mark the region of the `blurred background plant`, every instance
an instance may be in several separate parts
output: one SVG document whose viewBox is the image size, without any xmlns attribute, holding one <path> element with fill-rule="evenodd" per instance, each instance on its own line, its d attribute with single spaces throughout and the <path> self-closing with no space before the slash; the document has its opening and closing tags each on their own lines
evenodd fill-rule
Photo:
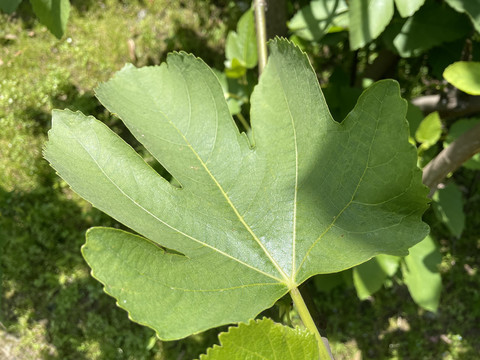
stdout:
<svg viewBox="0 0 480 360">
<path fill-rule="evenodd" d="M 96 116 L 117 131 L 159 171 L 163 170 L 116 119 L 97 102 L 92 89 L 130 61 L 137 66 L 161 64 L 169 50 L 184 50 L 200 57 L 216 70 L 232 115 L 240 128 L 249 134 L 249 98 L 257 79 L 254 17 L 248 1 L 220 0 L 143 0 L 133 1 L 111 0 L 93 1 L 17 0 L 0 2 L 0 169 L 0 239 L 2 286 L 0 321 L 0 359 L 191 359 L 217 341 L 217 329 L 173 343 L 161 343 L 151 330 L 131 322 L 91 276 L 78 248 L 84 243 L 84 230 L 93 225 L 120 226 L 75 195 L 40 156 L 53 108 L 68 108 Z M 279 0 L 268 9 L 271 34 L 287 36 L 309 54 L 333 116 L 340 122 L 352 108 L 363 89 L 379 78 L 396 78 L 408 103 L 411 142 L 418 146 L 419 166 L 423 167 L 466 132 L 475 130 L 480 122 L 479 79 L 480 43 L 480 6 L 469 0 L 348 1 L 340 0 Z M 480 281 L 477 273 L 480 263 L 480 203 L 479 160 L 478 154 L 440 182 L 425 218 L 433 232 L 405 258 L 379 256 L 353 269 L 337 274 L 318 276 L 303 286 L 320 327 L 327 330 L 336 359 L 477 359 L 480 352 Z M 296 319 L 287 300 L 283 300 L 265 313 L 276 319 Z"/>
</svg>

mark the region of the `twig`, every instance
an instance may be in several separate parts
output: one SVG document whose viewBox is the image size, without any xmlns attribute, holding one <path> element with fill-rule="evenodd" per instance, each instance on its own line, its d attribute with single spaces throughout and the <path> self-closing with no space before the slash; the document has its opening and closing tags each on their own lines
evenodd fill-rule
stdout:
<svg viewBox="0 0 480 360">
<path fill-rule="evenodd" d="M 237 117 L 247 133 L 250 129 L 250 126 L 248 122 L 245 118 L 241 113 L 236 114 Z"/>
<path fill-rule="evenodd" d="M 435 95 L 427 95 L 412 99 L 411 102 L 419 108 L 425 115 L 432 112 L 437 111 L 442 119 L 447 120 L 468 116 L 480 112 L 480 96 L 465 96 L 461 98 L 449 97 L 444 98 L 439 94 Z"/>
<path fill-rule="evenodd" d="M 438 185 L 449 173 L 454 171 L 475 154 L 480 152 L 480 123 L 473 128 L 463 134 L 456 140 L 450 144 L 447 148 L 442 151 L 431 161 L 425 167 L 423 171 L 423 183 L 430 188 L 429 196 L 432 197 L 436 190 Z"/>
<path fill-rule="evenodd" d="M 266 23 L 265 10 L 267 6 L 267 0 L 254 0 L 255 18 L 256 29 L 257 45 L 258 57 L 258 61 L 259 77 L 267 63 L 267 46 Z"/>
</svg>

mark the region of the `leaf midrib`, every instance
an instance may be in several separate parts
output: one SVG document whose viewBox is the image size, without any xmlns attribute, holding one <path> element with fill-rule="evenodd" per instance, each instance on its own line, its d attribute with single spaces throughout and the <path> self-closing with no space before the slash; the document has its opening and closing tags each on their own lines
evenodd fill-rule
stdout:
<svg viewBox="0 0 480 360">
<path fill-rule="evenodd" d="M 213 182 L 220 191 L 222 195 L 241 223 L 254 239 L 283 278 L 283 281 L 290 286 L 291 281 L 260 240 L 245 220 L 231 200 L 226 192 L 213 174 L 185 136 L 175 125 L 164 112 L 159 109 L 159 111 L 182 138 L 187 146 L 192 152 Z M 189 123 L 191 122 L 192 104 L 188 84 L 182 71 L 178 71 L 184 80 L 184 82 L 188 99 L 189 115 Z M 206 88 L 208 89 L 215 107 L 217 116 L 216 125 L 218 122 L 218 111 L 215 99 L 208 86 Z"/>
<path fill-rule="evenodd" d="M 116 188 L 129 200 L 136 206 L 153 218 L 174 231 L 187 238 L 211 249 L 226 257 L 231 259 L 249 268 L 275 280 L 281 283 L 283 283 L 282 279 L 280 279 L 249 264 L 231 255 L 224 252 L 217 248 L 203 242 L 190 235 L 189 235 L 169 224 L 158 217 L 140 204 L 123 190 L 120 186 L 118 186 L 115 182 L 103 169 L 100 165 L 95 158 L 79 139 L 74 132 L 71 132 L 74 138 L 77 142 L 85 151 L 97 166 L 109 182 Z"/>
</svg>

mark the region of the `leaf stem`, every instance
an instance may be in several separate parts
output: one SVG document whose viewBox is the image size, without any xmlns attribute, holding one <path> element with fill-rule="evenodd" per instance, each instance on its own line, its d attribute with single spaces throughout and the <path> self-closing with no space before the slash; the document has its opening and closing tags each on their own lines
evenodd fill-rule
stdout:
<svg viewBox="0 0 480 360">
<path fill-rule="evenodd" d="M 239 113 L 235 115 L 237 116 L 237 117 L 240 121 L 246 132 L 250 130 L 250 126 L 244 116 L 240 113 Z"/>
<path fill-rule="evenodd" d="M 267 6 L 267 0 L 254 0 L 255 21 L 256 27 L 257 48 L 258 54 L 258 63 L 259 77 L 263 71 L 263 70 L 266 65 L 267 59 L 267 44 L 266 25 L 266 21 L 265 10 Z"/>
<path fill-rule="evenodd" d="M 309 331 L 315 335 L 318 345 L 320 357 L 320 360 L 331 360 L 333 359 L 323 340 L 305 303 L 298 288 L 296 287 L 290 290 L 290 294 L 300 317 L 304 325 Z"/>
</svg>

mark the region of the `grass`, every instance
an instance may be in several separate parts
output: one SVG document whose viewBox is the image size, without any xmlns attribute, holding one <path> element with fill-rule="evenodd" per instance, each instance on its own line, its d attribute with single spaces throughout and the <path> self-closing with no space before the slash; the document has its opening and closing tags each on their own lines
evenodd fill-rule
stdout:
<svg viewBox="0 0 480 360">
<path fill-rule="evenodd" d="M 190 359 L 201 353 L 216 340 L 217 329 L 177 342 L 163 343 L 156 339 L 153 331 L 129 321 L 126 313 L 115 306 L 113 299 L 103 293 L 102 286 L 92 278 L 79 250 L 84 241 L 84 231 L 92 225 L 119 226 L 113 220 L 94 209 L 71 191 L 42 158 L 41 153 L 50 125 L 50 113 L 53 108 L 68 108 L 97 116 L 119 132 L 123 131 L 121 124 L 107 113 L 94 97 L 93 90 L 98 83 L 106 80 L 128 61 L 139 65 L 159 64 L 169 51 L 182 49 L 199 55 L 210 65 L 222 68 L 224 41 L 227 30 L 233 28 L 240 13 L 229 1 L 105 1 L 75 1 L 65 37 L 58 41 L 32 18 L 27 2 L 22 4 L 21 16 L 0 15 L 0 229 L 1 269 L 3 273 L 0 319 L 0 359 Z M 318 292 L 313 282 L 307 285 L 317 307 L 327 324 L 331 344 L 338 359 L 358 359 L 360 352 L 367 359 L 477 359 L 480 351 L 480 281 L 478 277 L 480 238 L 476 229 L 480 228 L 480 190 L 477 172 L 462 170 L 455 177 L 466 195 L 467 227 L 461 239 L 454 239 L 430 212 L 427 216 L 445 257 L 441 267 L 444 287 L 439 312 L 435 314 L 423 311 L 414 304 L 400 278 L 393 279 L 390 285 L 365 302 L 358 301 L 354 290 L 349 284 L 339 285 L 327 293 Z M 278 317 L 278 309 L 272 308 L 266 314 Z"/>
</svg>

